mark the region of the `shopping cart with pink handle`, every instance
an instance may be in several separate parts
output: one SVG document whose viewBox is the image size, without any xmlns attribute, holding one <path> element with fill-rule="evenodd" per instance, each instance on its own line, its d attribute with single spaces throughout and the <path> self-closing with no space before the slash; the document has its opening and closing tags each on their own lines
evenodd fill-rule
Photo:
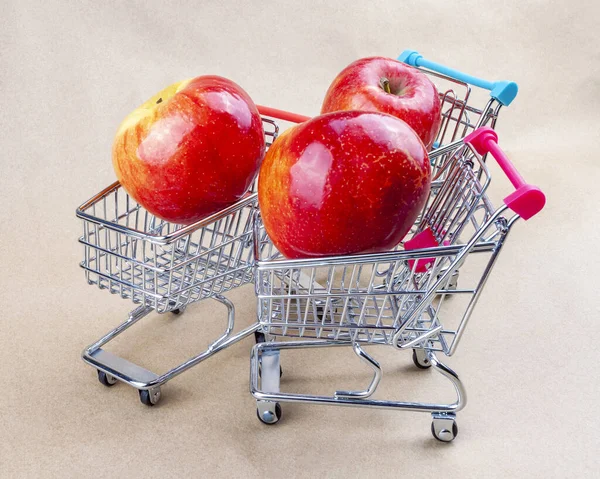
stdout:
<svg viewBox="0 0 600 479">
<path fill-rule="evenodd" d="M 466 406 L 466 391 L 457 374 L 438 359 L 438 353 L 450 357 L 455 351 L 508 235 L 517 220 L 531 218 L 543 208 L 546 199 L 540 189 L 526 183 L 498 145 L 496 133 L 490 127 L 481 127 L 447 148 L 432 183 L 430 198 L 408 236 L 395 250 L 383 253 L 295 260 L 285 259 L 276 249 L 262 226 L 258 210 L 254 226 L 255 285 L 258 302 L 258 318 L 265 341 L 254 346 L 251 355 L 250 388 L 257 402 L 257 415 L 264 424 L 275 424 L 281 416 L 281 403 L 292 402 L 419 411 L 433 414 L 432 431 L 435 438 L 447 442 L 457 436 L 456 413 Z M 280 352 L 284 350 L 350 346 L 356 355 L 373 370 L 373 379 L 363 391 L 338 390 L 329 396 L 280 392 Z M 392 401 L 372 398 L 382 378 L 382 370 L 378 362 L 363 349 L 365 345 L 387 345 L 400 350 L 411 350 L 415 366 L 424 369 L 432 368 L 450 380 L 456 391 L 456 401 L 449 403 Z M 495 207 L 487 193 L 492 179 L 488 165 L 481 158 L 487 154 L 492 155 L 517 190 L 505 198 L 502 205 Z M 430 156 L 436 161 L 440 150 L 434 150 Z M 456 274 L 460 271 L 460 282 L 456 283 Z"/>
</svg>

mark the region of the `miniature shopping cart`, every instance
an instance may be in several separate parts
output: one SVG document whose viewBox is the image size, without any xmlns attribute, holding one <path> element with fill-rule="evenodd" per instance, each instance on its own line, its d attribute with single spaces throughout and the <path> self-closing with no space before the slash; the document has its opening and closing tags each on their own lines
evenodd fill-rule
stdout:
<svg viewBox="0 0 600 479">
<path fill-rule="evenodd" d="M 545 203 L 545 197 L 539 189 L 526 183 L 498 146 L 496 133 L 490 127 L 481 127 L 453 145 L 433 180 L 429 199 L 406 241 L 393 251 L 383 253 L 296 260 L 287 260 L 277 251 L 263 228 L 257 210 L 254 233 L 256 264 L 255 288 L 258 299 L 258 319 L 267 341 L 254 346 L 251 356 L 250 390 L 257 401 L 257 415 L 266 424 L 276 423 L 281 416 L 280 402 L 297 402 L 421 411 L 433 414 L 432 431 L 435 438 L 448 443 L 457 435 L 456 415 L 466 404 L 465 390 L 457 374 L 438 359 L 437 352 L 450 357 L 455 351 L 510 230 L 519 218 L 528 219 L 540 211 Z M 339 390 L 330 396 L 284 393 L 279 388 L 280 350 L 350 345 L 358 357 L 373 369 L 373 379 L 366 389 L 358 391 Z M 413 360 L 418 368 L 432 367 L 450 380 L 456 390 L 457 400 L 450 404 L 390 401 L 372 398 L 382 377 L 381 365 L 363 349 L 363 345 L 386 345 L 413 351 Z M 486 193 L 492 177 L 481 155 L 491 153 L 516 188 L 515 192 L 505 198 L 502 206 L 495 208 Z M 297 338 L 284 342 L 273 342 L 276 337 Z M 438 152 L 433 151 L 430 156 L 437 161 Z M 456 275 L 460 270 L 460 280 L 457 285 Z"/>
<path fill-rule="evenodd" d="M 84 350 L 83 360 L 97 369 L 99 381 L 106 386 L 112 386 L 119 380 L 137 388 L 142 404 L 151 405 L 157 404 L 161 394 L 160 386 L 186 370 L 256 331 L 258 325 L 254 324 L 234 335 L 235 317 L 234 305 L 222 294 L 253 280 L 252 217 L 257 204 L 256 192 L 250 191 L 237 203 L 207 218 L 186 226 L 169 223 L 151 214 L 129 196 L 117 181 L 77 208 L 77 216 L 83 220 L 83 235 L 79 240 L 84 246 L 84 259 L 80 265 L 85 269 L 88 283 L 132 301 L 139 306 L 130 313 L 127 320 Z M 151 312 L 181 314 L 189 303 L 209 298 L 218 301 L 227 308 L 227 324 L 224 333 L 210 344 L 206 350 L 164 374 L 158 375 L 102 348 L 103 346 Z M 263 119 L 267 147 L 276 138 L 279 127 L 271 120 Z"/>
</svg>

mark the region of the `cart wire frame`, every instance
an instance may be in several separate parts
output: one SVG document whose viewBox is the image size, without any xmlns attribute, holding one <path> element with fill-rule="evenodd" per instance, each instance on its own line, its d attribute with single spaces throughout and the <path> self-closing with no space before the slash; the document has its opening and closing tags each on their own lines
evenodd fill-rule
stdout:
<svg viewBox="0 0 600 479">
<path fill-rule="evenodd" d="M 429 199 L 413 229 L 413 236 L 432 233 L 438 246 L 414 250 L 404 249 L 402 243 L 395 252 L 296 260 L 283 259 L 261 226 L 259 212 L 255 211 L 254 246 L 256 276 L 255 285 L 258 301 L 258 317 L 263 331 L 272 336 L 282 336 L 362 343 L 391 344 L 399 348 L 425 348 L 453 354 L 496 258 L 514 220 L 501 217 L 506 205 L 495 211 L 485 192 L 490 182 L 490 175 L 486 165 L 472 147 L 459 142 L 456 152 L 438 174 L 444 181 L 433 180 Z M 479 278 L 475 287 L 448 287 L 449 280 L 456 274 L 471 252 L 489 254 L 489 263 L 484 266 L 485 275 Z M 441 317 L 445 301 L 456 295 L 470 296 L 470 301 L 457 328 L 444 327 Z M 461 235 L 468 240 L 464 243 L 460 242 Z M 325 279 L 322 286 L 317 278 Z M 429 264 L 423 271 L 423 263 Z"/>
<path fill-rule="evenodd" d="M 546 198 L 539 188 L 527 183 L 498 146 L 496 133 L 489 127 L 480 127 L 463 138 L 432 151 L 430 156 L 436 166 L 428 200 L 408 236 L 412 238 L 402 243 L 392 252 L 291 260 L 283 258 L 276 249 L 262 226 L 259 211 L 254 212 L 255 289 L 257 297 L 257 316 L 265 341 L 255 345 L 251 352 L 250 390 L 257 402 L 257 416 L 264 424 L 275 424 L 282 417 L 280 402 L 291 402 L 393 409 L 427 412 L 432 414 L 431 432 L 435 438 L 444 442 L 451 442 L 457 435 L 456 413 L 466 406 L 466 391 L 456 372 L 438 360 L 437 352 L 450 356 L 455 352 L 466 326 L 512 226 L 520 218 L 529 219 L 544 208 Z M 280 392 L 280 354 L 282 350 L 350 346 L 363 363 L 369 366 L 374 375 L 370 383 L 364 390 L 336 390 L 332 396 Z M 392 401 L 372 398 L 382 378 L 382 369 L 378 362 L 363 349 L 362 345 L 390 345 L 399 349 L 412 349 L 414 365 L 422 369 L 432 368 L 450 381 L 456 393 L 456 401 L 449 403 Z M 504 204 L 495 208 L 486 193 L 492 178 L 484 158 L 489 152 L 517 190 L 504 199 Z M 453 324 L 445 305 L 461 313 Z M 288 341 L 276 341 L 279 336 Z M 468 271 L 473 261 L 475 268 Z"/>
<path fill-rule="evenodd" d="M 115 182 L 79 207 L 75 214 L 83 220 L 83 234 L 78 241 L 84 246 L 84 258 L 80 265 L 84 270 L 88 283 L 132 301 L 139 306 L 131 312 L 126 320 L 83 351 L 83 360 L 97 369 L 99 381 L 108 387 L 120 380 L 138 389 L 141 401 L 148 405 L 155 405 L 161 397 L 160 386 L 184 371 L 255 332 L 258 328 L 257 322 L 234 335 L 235 311 L 233 303 L 222 295 L 228 291 L 253 281 L 252 220 L 257 204 L 255 185 L 238 202 L 204 219 L 189 225 L 177 225 L 154 216 L 129 196 L 119 183 Z M 180 314 L 190 303 L 210 298 L 218 301 L 228 309 L 225 331 L 203 351 L 192 358 L 161 375 L 152 372 L 102 348 L 107 343 L 152 312 Z M 263 118 L 267 148 L 277 138 L 278 125 L 272 120 Z"/>
</svg>

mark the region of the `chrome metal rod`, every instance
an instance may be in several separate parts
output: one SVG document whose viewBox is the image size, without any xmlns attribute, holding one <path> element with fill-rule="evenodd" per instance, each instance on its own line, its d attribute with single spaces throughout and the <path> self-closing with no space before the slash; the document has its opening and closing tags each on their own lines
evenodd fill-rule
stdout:
<svg viewBox="0 0 600 479">
<path fill-rule="evenodd" d="M 361 360 L 372 368 L 374 372 L 374 376 L 370 384 L 366 390 L 360 391 L 336 391 L 334 395 L 335 398 L 349 399 L 354 398 L 362 399 L 370 397 L 376 390 L 382 376 L 382 370 L 379 363 L 365 352 L 358 343 L 353 343 L 353 349 L 355 353 Z"/>
<path fill-rule="evenodd" d="M 441 374 L 450 380 L 454 387 L 457 395 L 457 401 L 451 406 L 455 406 L 454 412 L 460 411 L 462 409 L 466 406 L 467 398 L 466 391 L 456 372 L 438 360 L 436 355 L 433 351 L 427 350 L 426 351 L 427 356 L 433 367 Z"/>
<path fill-rule="evenodd" d="M 506 226 L 505 234 L 499 239 L 498 244 L 486 266 L 481 278 L 469 303 L 457 329 L 455 337 L 447 354 L 450 356 L 455 352 L 469 320 L 482 292 L 501 251 L 503 245 L 510 230 L 510 226 Z"/>
<path fill-rule="evenodd" d="M 201 362 L 222 350 L 254 333 L 259 328 L 259 324 L 256 323 L 244 329 L 235 335 L 228 337 L 229 338 L 211 349 L 209 349 L 168 372 L 162 375 L 156 380 L 154 385 L 162 384 L 172 379 L 186 370 Z M 151 388 L 152 384 L 149 385 Z"/>
<path fill-rule="evenodd" d="M 150 307 L 144 306 L 140 306 L 129 313 L 128 319 L 116 328 L 112 330 L 93 344 L 84 349 L 84 354 L 90 354 L 120 334 L 154 310 Z"/>
<path fill-rule="evenodd" d="M 233 344 L 252 334 L 259 328 L 259 324 L 255 323 L 239 332 L 231 335 L 235 324 L 235 309 L 233 303 L 222 295 L 216 295 L 212 298 L 227 306 L 228 313 L 227 325 L 223 334 L 209 345 L 207 349 L 185 362 L 163 374 L 158 375 L 122 358 L 101 349 L 101 347 L 151 312 L 153 308 L 145 307 L 140 307 L 130 313 L 128 320 L 123 323 L 83 351 L 82 356 L 83 360 L 94 367 L 111 375 L 117 379 L 139 389 L 150 389 L 163 384 L 197 364 Z"/>
<path fill-rule="evenodd" d="M 417 411 L 422 412 L 437 412 L 456 413 L 466 406 L 466 391 L 457 374 L 451 369 L 439 361 L 433 352 L 427 350 L 427 355 L 433 367 L 452 383 L 457 394 L 457 399 L 452 403 L 435 403 L 380 400 L 330 396 L 319 396 L 315 395 L 265 391 L 259 388 L 259 376 L 258 372 L 259 358 L 265 350 L 276 350 L 336 346 L 343 345 L 338 343 L 325 341 L 297 341 L 293 342 L 261 343 L 254 346 L 251 352 L 250 383 L 250 391 L 254 398 L 259 401 L 311 403 L 325 405 L 348 406 Z"/>
<path fill-rule="evenodd" d="M 157 245 L 164 245 L 171 244 L 185 236 L 197 230 L 208 226 L 212 226 L 215 222 L 257 201 L 257 193 L 246 193 L 242 199 L 230 206 L 219 211 L 208 217 L 174 231 L 170 234 L 161 236 L 143 231 L 139 231 L 129 227 L 124 226 L 108 219 L 96 216 L 87 212 L 89 208 L 109 194 L 118 190 L 121 186 L 119 182 L 116 182 L 111 185 L 80 206 L 76 211 L 76 216 L 88 222 L 97 224 L 116 232 L 125 234 L 129 236 L 146 240 Z"/>
<path fill-rule="evenodd" d="M 154 381 L 157 385 L 169 381 L 186 370 L 201 362 L 222 350 L 252 334 L 261 326 L 257 322 L 234 335 L 230 335 L 234 325 L 234 308 L 233 303 L 224 297 L 218 295 L 213 298 L 225 305 L 228 309 L 228 325 L 224 334 L 209 346 L 206 350 L 182 364 L 174 368 L 162 375 Z"/>
<path fill-rule="evenodd" d="M 212 298 L 220 302 L 226 306 L 228 310 L 228 322 L 227 327 L 225 331 L 221 337 L 216 340 L 208 347 L 207 351 L 212 351 L 217 348 L 223 342 L 224 342 L 234 329 L 235 321 L 235 308 L 233 303 L 222 295 L 214 295 Z"/>
<path fill-rule="evenodd" d="M 405 330 L 421 313 L 430 303 L 441 285 L 445 283 L 450 275 L 460 267 L 465 260 L 467 256 L 475 246 L 477 242 L 483 235 L 488 228 L 495 223 L 503 212 L 508 208 L 505 204 L 496 210 L 487 221 L 456 256 L 452 263 L 439 277 L 436 282 L 422 298 L 419 306 L 413 310 L 409 316 L 404 321 L 403 325 L 395 332 L 392 340 L 392 344 L 399 349 L 410 347 L 405 344 L 400 344 L 400 338 Z"/>
</svg>

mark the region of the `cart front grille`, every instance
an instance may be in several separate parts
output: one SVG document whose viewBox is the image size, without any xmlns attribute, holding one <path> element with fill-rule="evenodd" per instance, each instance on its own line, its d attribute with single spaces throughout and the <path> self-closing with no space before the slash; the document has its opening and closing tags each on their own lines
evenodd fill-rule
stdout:
<svg viewBox="0 0 600 479">
<path fill-rule="evenodd" d="M 78 209 L 77 214 L 83 221 L 83 234 L 80 240 L 84 247 L 84 258 L 80 265 L 85 269 L 88 282 L 138 304 L 149 306 L 160 312 L 170 311 L 207 297 L 223 293 L 253 280 L 252 216 L 257 204 L 255 186 L 237 203 L 206 219 L 188 226 L 167 222 L 151 214 L 129 196 L 118 182 L 101 192 Z M 279 129 L 274 120 L 263 118 L 263 124 L 267 149 L 277 137 Z"/>
<path fill-rule="evenodd" d="M 256 270 L 259 321 L 265 332 L 271 335 L 312 338 L 337 341 L 395 344 L 401 347 L 425 348 L 451 354 L 483 286 L 482 278 L 486 276 L 506 233 L 504 220 L 498 217 L 486 194 L 490 176 L 484 161 L 468 146 L 458 145 L 434 177 L 429 200 L 407 238 L 428 230 L 438 245 L 425 252 L 421 250 L 407 251 L 401 243 L 395 252 L 302 260 L 287 260 L 281 256 L 258 222 L 256 227 L 258 260 Z"/>
<path fill-rule="evenodd" d="M 150 306 L 160 312 L 170 311 L 215 294 L 220 294 L 253 280 L 252 232 L 251 217 L 256 204 L 255 195 L 245 200 L 228 214 L 207 225 L 185 234 L 177 234 L 181 227 L 158 219 L 134 202 L 118 184 L 90 207 L 91 219 L 84 219 L 83 234 L 80 241 L 84 246 L 84 259 L 81 265 L 85 270 L 88 282 L 139 304 Z M 115 229 L 114 225 L 129 225 L 123 229 Z M 177 235 L 171 239 L 168 235 L 173 233 Z M 158 238 L 167 239 L 161 242 L 156 242 Z M 132 234 L 141 229 L 142 234 Z M 96 222 L 103 219 L 107 224 Z"/>
</svg>

